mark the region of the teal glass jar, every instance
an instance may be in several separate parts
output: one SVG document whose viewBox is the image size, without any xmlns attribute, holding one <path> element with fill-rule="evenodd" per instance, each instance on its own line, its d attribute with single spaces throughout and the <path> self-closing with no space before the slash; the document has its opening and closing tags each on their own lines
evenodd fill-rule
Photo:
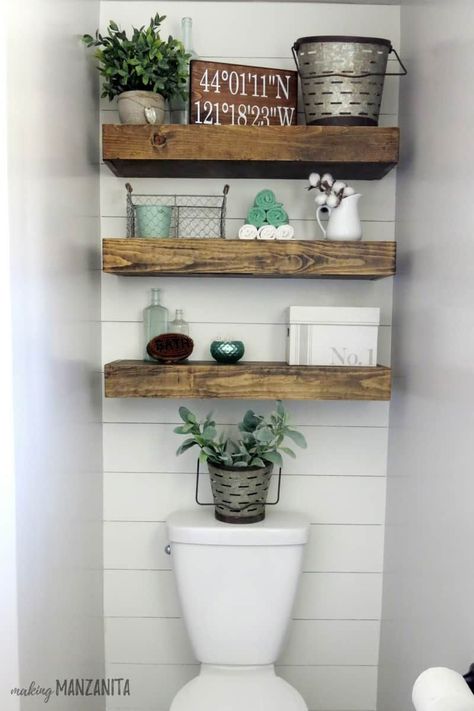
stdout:
<svg viewBox="0 0 474 711">
<path fill-rule="evenodd" d="M 220 363 L 227 363 L 229 364 L 238 362 L 243 356 L 245 352 L 244 344 L 242 341 L 216 340 L 211 343 L 210 352 L 213 358 Z"/>
</svg>

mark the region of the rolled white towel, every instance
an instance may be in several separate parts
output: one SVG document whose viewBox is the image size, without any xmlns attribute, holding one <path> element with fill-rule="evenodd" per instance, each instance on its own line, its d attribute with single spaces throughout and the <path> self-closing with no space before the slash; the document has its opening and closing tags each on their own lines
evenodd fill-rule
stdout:
<svg viewBox="0 0 474 711">
<path fill-rule="evenodd" d="M 274 240 L 275 238 L 277 229 L 271 225 L 265 225 L 260 227 L 258 231 L 258 235 L 257 239 L 262 240 Z"/>
<path fill-rule="evenodd" d="M 289 240 L 293 239 L 294 235 L 294 228 L 288 224 L 284 224 L 286 225 L 281 225 L 276 229 L 276 233 L 275 238 L 278 240 Z"/>
<path fill-rule="evenodd" d="M 253 240 L 257 238 L 258 234 L 258 230 L 256 226 L 249 224 L 244 224 L 239 230 L 238 237 L 242 240 Z"/>
</svg>

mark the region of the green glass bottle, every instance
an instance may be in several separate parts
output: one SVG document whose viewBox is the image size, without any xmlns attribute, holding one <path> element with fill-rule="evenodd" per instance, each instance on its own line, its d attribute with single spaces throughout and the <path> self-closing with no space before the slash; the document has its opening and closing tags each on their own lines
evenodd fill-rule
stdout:
<svg viewBox="0 0 474 711">
<path fill-rule="evenodd" d="M 186 52 L 191 55 L 189 62 L 190 61 L 197 58 L 197 55 L 192 46 L 192 18 L 188 17 L 184 17 L 182 20 L 182 30 L 183 42 Z M 190 80 L 188 75 L 186 90 L 187 94 L 184 104 L 183 123 L 185 124 L 189 124 L 189 102 Z M 188 71 L 190 71 L 190 66 L 188 62 Z"/>
<path fill-rule="evenodd" d="M 189 335 L 189 326 L 188 322 L 184 320 L 183 315 L 183 309 L 176 309 L 175 319 L 169 323 L 168 329 L 170 333 L 181 333 L 185 335 Z"/>
<path fill-rule="evenodd" d="M 148 354 L 146 350 L 147 345 L 151 339 L 159 335 L 168 331 L 168 323 L 169 319 L 168 310 L 160 304 L 160 289 L 154 287 L 151 291 L 151 304 L 144 309 L 144 354 L 145 360 L 153 360 Z"/>
<path fill-rule="evenodd" d="M 186 98 L 174 97 L 171 101 L 172 123 L 189 124 L 189 92 L 190 84 L 188 75 L 186 86 Z M 182 30 L 182 40 L 186 53 L 191 55 L 188 64 L 188 72 L 189 70 L 189 62 L 198 57 L 192 46 L 192 18 L 188 17 L 183 17 L 181 22 Z"/>
</svg>

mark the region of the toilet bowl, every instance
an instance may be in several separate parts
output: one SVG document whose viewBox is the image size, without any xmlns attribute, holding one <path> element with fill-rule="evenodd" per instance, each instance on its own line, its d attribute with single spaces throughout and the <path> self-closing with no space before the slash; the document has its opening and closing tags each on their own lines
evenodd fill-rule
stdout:
<svg viewBox="0 0 474 711">
<path fill-rule="evenodd" d="M 195 655 L 201 663 L 200 674 L 180 690 L 173 701 L 170 711 L 299 711 L 307 711 L 307 706 L 298 692 L 276 674 L 273 666 L 281 651 L 290 618 L 301 570 L 304 547 L 309 535 L 309 523 L 301 514 L 272 511 L 259 523 L 240 525 L 222 523 L 215 519 L 211 509 L 176 512 L 168 518 L 167 527 L 174 573 L 185 623 Z"/>
</svg>

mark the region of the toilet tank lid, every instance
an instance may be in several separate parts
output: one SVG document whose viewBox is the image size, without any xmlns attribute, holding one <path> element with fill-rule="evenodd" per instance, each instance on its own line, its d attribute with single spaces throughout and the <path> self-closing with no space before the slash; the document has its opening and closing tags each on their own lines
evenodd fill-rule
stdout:
<svg viewBox="0 0 474 711">
<path fill-rule="evenodd" d="M 219 545 L 262 546 L 303 544 L 307 542 L 309 534 L 309 519 L 301 513 L 273 511 L 267 512 L 265 520 L 252 524 L 230 524 L 217 521 L 214 516 L 214 510 L 210 509 L 201 510 L 179 511 L 170 515 L 167 520 L 167 529 L 170 542 L 209 545 Z"/>
</svg>

